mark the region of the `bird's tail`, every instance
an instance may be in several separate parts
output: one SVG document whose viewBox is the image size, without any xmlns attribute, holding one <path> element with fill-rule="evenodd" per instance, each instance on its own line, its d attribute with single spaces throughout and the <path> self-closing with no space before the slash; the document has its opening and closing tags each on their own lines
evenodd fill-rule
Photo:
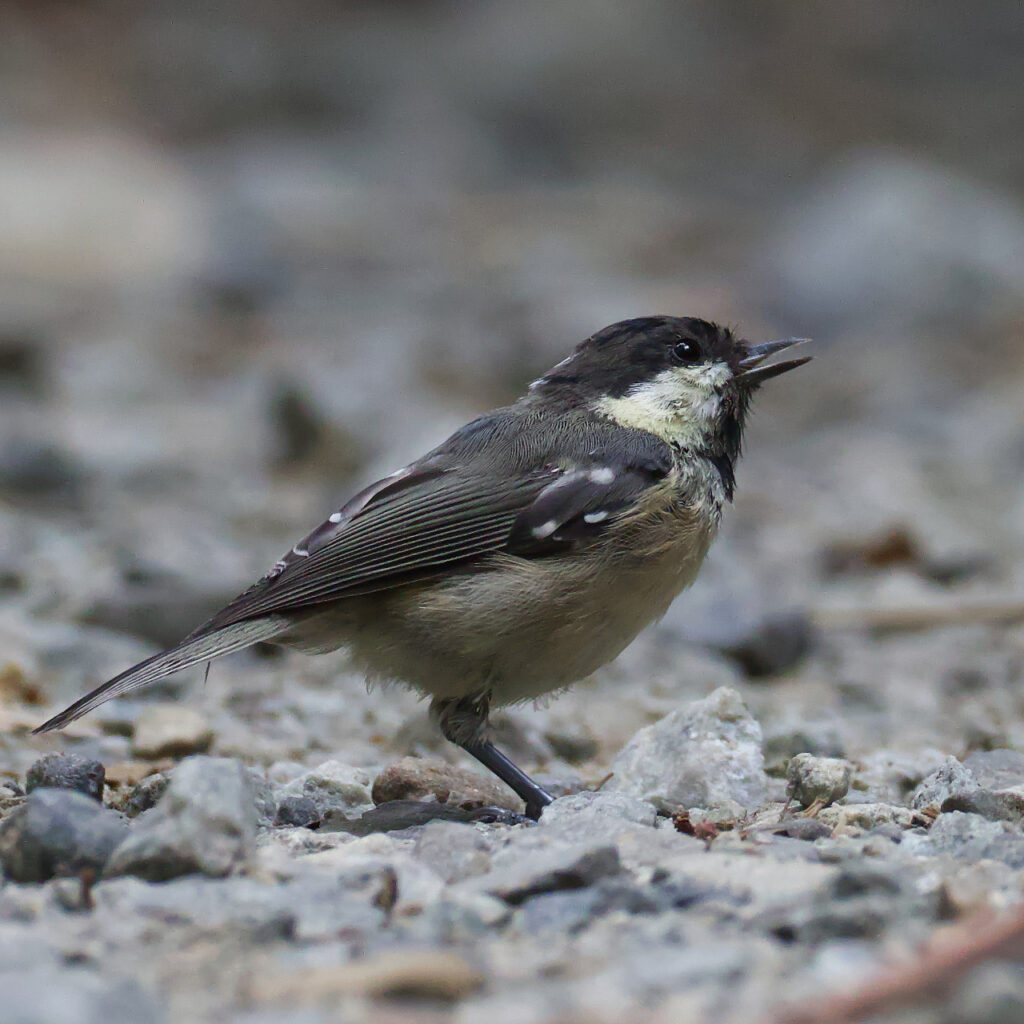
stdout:
<svg viewBox="0 0 1024 1024">
<path fill-rule="evenodd" d="M 64 727 L 106 701 L 164 678 L 180 670 L 242 649 L 258 642 L 274 638 L 289 629 L 289 621 L 277 616 L 267 616 L 257 619 L 235 623 L 220 629 L 188 637 L 178 645 L 142 661 L 84 696 L 34 730 L 34 733 L 43 733 Z"/>
</svg>

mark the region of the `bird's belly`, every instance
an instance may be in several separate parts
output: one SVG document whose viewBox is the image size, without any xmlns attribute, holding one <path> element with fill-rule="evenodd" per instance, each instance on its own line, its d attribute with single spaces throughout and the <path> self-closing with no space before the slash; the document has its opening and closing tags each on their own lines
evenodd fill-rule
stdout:
<svg viewBox="0 0 1024 1024">
<path fill-rule="evenodd" d="M 339 602 L 306 621 L 286 643 L 308 650 L 347 646 L 356 664 L 374 681 L 401 681 L 430 696 L 446 699 L 491 689 L 496 706 L 527 700 L 564 687 L 588 675 L 618 655 L 645 626 L 663 615 L 676 595 L 695 578 L 711 540 L 711 532 L 669 538 L 649 556 L 627 562 L 601 551 L 533 560 L 498 554 L 446 578 Z"/>
</svg>

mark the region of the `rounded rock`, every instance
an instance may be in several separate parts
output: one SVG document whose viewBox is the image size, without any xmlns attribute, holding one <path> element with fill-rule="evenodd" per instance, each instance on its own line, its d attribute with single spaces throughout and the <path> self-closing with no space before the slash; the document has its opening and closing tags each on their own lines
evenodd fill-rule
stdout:
<svg viewBox="0 0 1024 1024">
<path fill-rule="evenodd" d="M 81 793 L 69 789 L 39 788 L 30 793 L 24 804 L 12 811 L 0 826 L 0 862 L 7 877 L 17 882 L 43 882 L 56 876 L 75 875 L 85 870 L 101 871 L 115 849 L 128 833 L 118 815 Z"/>
<path fill-rule="evenodd" d="M 705 698 L 670 713 L 656 723 L 639 731 L 612 762 L 613 776 L 605 789 L 629 793 L 653 804 L 656 808 L 671 811 L 695 806 L 710 808 L 725 804 L 737 804 L 746 809 L 759 807 L 767 794 L 769 781 L 764 771 L 761 728 L 750 714 L 739 693 L 731 687 L 720 687 Z"/>
<path fill-rule="evenodd" d="M 285 796 L 279 804 L 274 821 L 275 825 L 285 827 L 294 827 L 315 828 L 320 825 L 321 818 L 316 805 L 313 800 L 308 797 L 297 795 Z"/>
<path fill-rule="evenodd" d="M 174 704 L 162 704 L 149 707 L 138 717 L 131 745 L 135 756 L 153 760 L 169 757 L 183 757 L 191 754 L 204 753 L 210 749 L 215 735 L 206 718 L 194 709 Z"/>
<path fill-rule="evenodd" d="M 805 808 L 814 805 L 825 807 L 844 797 L 849 791 L 851 779 L 851 766 L 846 761 L 835 758 L 824 758 L 801 752 L 791 759 L 787 771 L 787 795 Z"/>
<path fill-rule="evenodd" d="M 55 754 L 44 756 L 31 765 L 26 776 L 26 791 L 31 792 L 40 788 L 53 788 L 73 790 L 84 794 L 98 801 L 102 800 L 105 781 L 105 770 L 102 763 L 75 755 Z"/>
<path fill-rule="evenodd" d="M 254 848 L 257 815 L 251 778 L 243 763 L 232 759 L 196 756 L 186 759 L 176 767 L 164 794 L 155 807 L 135 824 L 106 866 L 105 876 L 132 874 L 150 881 L 165 881 L 186 874 L 199 873 L 222 878 L 247 860 Z"/>
<path fill-rule="evenodd" d="M 499 807 L 513 811 L 521 811 L 523 804 L 508 788 L 495 780 L 458 766 L 450 765 L 440 758 L 407 756 L 386 767 L 373 782 L 372 795 L 374 803 L 378 805 L 396 800 L 432 800 L 468 809 L 489 806 Z"/>
</svg>

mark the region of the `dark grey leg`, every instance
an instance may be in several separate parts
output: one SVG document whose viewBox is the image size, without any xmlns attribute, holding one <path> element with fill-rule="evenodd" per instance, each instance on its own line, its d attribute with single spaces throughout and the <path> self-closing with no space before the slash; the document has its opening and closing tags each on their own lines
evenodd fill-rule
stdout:
<svg viewBox="0 0 1024 1024">
<path fill-rule="evenodd" d="M 527 817 L 538 821 L 544 807 L 551 803 L 553 798 L 485 737 L 489 707 L 489 695 L 482 694 L 478 696 L 446 701 L 433 701 L 430 713 L 435 717 L 444 736 L 461 747 L 474 757 L 514 791 L 525 803 Z"/>
<path fill-rule="evenodd" d="M 475 744 L 467 743 L 459 744 L 479 761 L 524 800 L 526 816 L 534 820 L 539 820 L 544 807 L 551 803 L 554 798 L 520 769 L 504 754 L 489 741 L 483 741 Z"/>
</svg>

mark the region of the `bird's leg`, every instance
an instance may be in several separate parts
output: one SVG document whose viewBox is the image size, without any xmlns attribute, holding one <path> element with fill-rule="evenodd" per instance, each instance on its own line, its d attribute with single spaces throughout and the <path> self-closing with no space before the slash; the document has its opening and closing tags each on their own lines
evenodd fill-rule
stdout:
<svg viewBox="0 0 1024 1024">
<path fill-rule="evenodd" d="M 538 820 L 544 807 L 552 802 L 553 797 L 521 770 L 486 737 L 490 698 L 489 692 L 453 700 L 434 700 L 431 705 L 431 715 L 436 719 L 445 738 L 461 747 L 479 761 L 519 796 L 525 802 L 527 818 Z"/>
</svg>

